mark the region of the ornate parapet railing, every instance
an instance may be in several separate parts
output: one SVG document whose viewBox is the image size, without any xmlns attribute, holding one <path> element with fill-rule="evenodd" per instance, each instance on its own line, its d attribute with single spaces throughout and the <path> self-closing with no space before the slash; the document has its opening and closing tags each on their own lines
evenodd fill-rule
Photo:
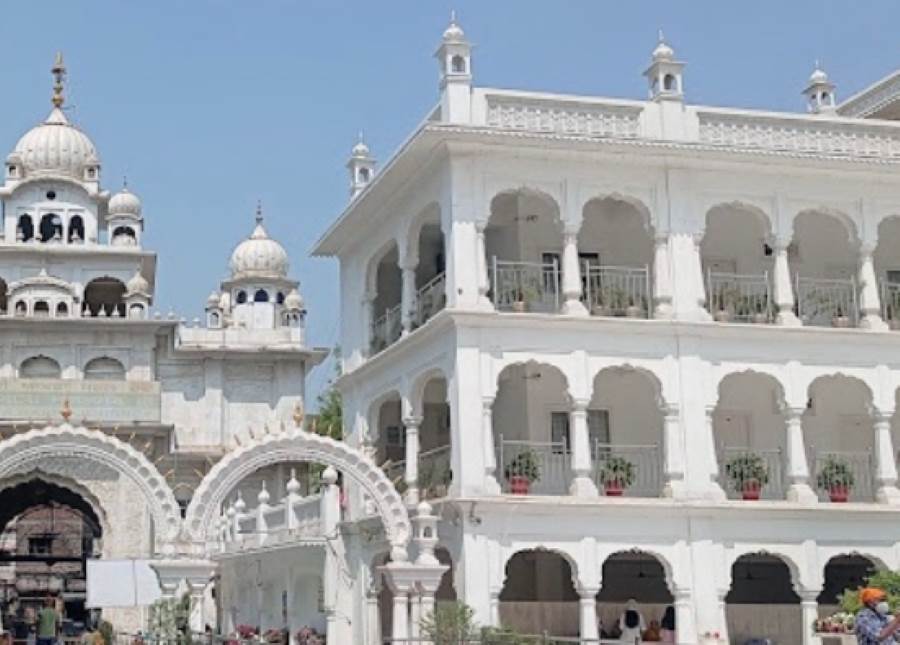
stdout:
<svg viewBox="0 0 900 645">
<path fill-rule="evenodd" d="M 393 307 L 386 310 L 384 314 L 375 319 L 372 324 L 371 335 L 371 352 L 374 354 L 384 349 L 400 338 L 402 332 L 401 317 L 401 305 L 398 304 Z"/>
<path fill-rule="evenodd" d="M 783 451 L 779 449 L 753 449 L 745 447 L 723 446 L 718 450 L 719 472 L 719 483 L 730 499 L 742 499 L 745 495 L 740 483 L 751 470 L 761 467 L 764 471 L 763 481 L 758 483 L 759 498 L 769 500 L 783 500 L 786 494 L 785 479 L 785 463 Z"/>
<path fill-rule="evenodd" d="M 797 276 L 795 291 L 797 315 L 805 325 L 842 327 L 856 326 L 858 319 L 858 308 L 856 282 L 851 279 L 836 279 L 808 278 Z"/>
<path fill-rule="evenodd" d="M 900 284 L 888 281 L 881 281 L 881 302 L 883 319 L 887 322 L 892 330 L 900 329 Z"/>
<path fill-rule="evenodd" d="M 600 491 L 608 492 L 618 486 L 622 495 L 632 497 L 661 497 L 663 489 L 662 472 L 663 474 L 662 455 L 659 445 L 621 445 L 597 442 L 592 447 L 592 454 L 595 483 Z"/>
<path fill-rule="evenodd" d="M 505 440 L 502 435 L 498 437 L 497 454 L 497 463 L 503 478 L 504 492 L 510 492 L 513 485 L 513 478 L 523 477 L 529 480 L 529 492 L 538 495 L 567 495 L 570 482 L 572 478 L 571 465 L 571 455 L 567 445 L 563 442 L 549 442 Z"/>
<path fill-rule="evenodd" d="M 623 316 L 643 318 L 649 317 L 651 294 L 649 272 L 649 267 L 596 266 L 586 262 L 583 266 L 582 274 L 584 283 L 583 298 L 584 304 L 593 315 L 604 316 Z"/>
<path fill-rule="evenodd" d="M 728 273 L 718 273 L 709 271 L 707 275 L 707 308 L 717 321 L 724 322 L 730 321 L 764 323 L 773 321 L 771 290 L 767 274 L 753 275 L 744 275 Z"/>
<path fill-rule="evenodd" d="M 867 158 L 884 158 L 900 160 L 900 127 L 888 124 L 876 124 L 833 119 L 812 119 L 808 116 L 765 113 L 746 113 L 704 109 L 698 111 L 699 127 L 699 139 L 701 143 L 741 148 L 812 154 L 820 154 Z"/>
<path fill-rule="evenodd" d="M 244 550 L 302 541 L 315 541 L 324 539 L 322 517 L 323 494 L 314 494 L 309 496 L 289 495 L 277 504 L 260 503 L 257 507 L 242 511 L 234 517 L 234 527 L 222 526 L 221 552 L 232 553 Z"/>
<path fill-rule="evenodd" d="M 441 272 L 417 290 L 413 323 L 415 327 L 422 326 L 434 315 L 446 306 L 446 276 L 444 272 Z"/>
<path fill-rule="evenodd" d="M 633 138 L 639 137 L 641 106 L 600 102 L 585 100 L 489 93 L 486 97 L 486 125 L 500 129 L 530 132 L 604 137 Z"/>
<path fill-rule="evenodd" d="M 495 255 L 490 268 L 491 288 L 491 297 L 495 307 L 499 311 L 558 313 L 560 305 L 560 285 L 561 277 L 558 262 L 540 263 L 498 260 Z"/>
</svg>

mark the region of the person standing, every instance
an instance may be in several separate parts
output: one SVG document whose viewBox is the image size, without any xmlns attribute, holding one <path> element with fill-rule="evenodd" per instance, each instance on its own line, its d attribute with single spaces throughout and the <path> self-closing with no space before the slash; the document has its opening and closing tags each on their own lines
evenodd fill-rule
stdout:
<svg viewBox="0 0 900 645">
<path fill-rule="evenodd" d="M 675 611 L 673 606 L 669 605 L 666 608 L 663 616 L 661 620 L 661 628 L 660 632 L 661 642 L 666 643 L 676 643 L 675 639 L 676 635 L 675 630 Z"/>
<path fill-rule="evenodd" d="M 860 590 L 860 597 L 863 607 L 856 616 L 855 629 L 858 645 L 894 645 L 900 626 L 900 613 L 892 617 L 890 615 L 890 607 L 887 601 L 886 593 L 881 589 L 870 587 Z"/>
<path fill-rule="evenodd" d="M 621 632 L 619 642 L 630 645 L 640 643 L 644 632 L 646 628 L 646 624 L 643 617 L 639 612 L 636 600 L 630 599 L 627 603 L 625 609 L 619 619 L 619 628 Z"/>
<path fill-rule="evenodd" d="M 59 615 L 55 608 L 55 602 L 53 598 L 48 596 L 45 601 L 45 606 L 39 611 L 37 619 L 38 624 L 37 637 L 37 645 L 56 645 L 59 631 Z"/>
</svg>

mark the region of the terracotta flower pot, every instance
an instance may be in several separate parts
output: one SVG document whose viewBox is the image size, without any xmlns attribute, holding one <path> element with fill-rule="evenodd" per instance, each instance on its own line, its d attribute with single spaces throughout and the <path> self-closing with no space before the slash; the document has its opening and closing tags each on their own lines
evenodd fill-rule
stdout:
<svg viewBox="0 0 900 645">
<path fill-rule="evenodd" d="M 529 494 L 530 486 L 530 480 L 524 476 L 511 476 L 509 479 L 510 492 L 515 495 L 525 495 Z"/>
<path fill-rule="evenodd" d="M 832 503 L 847 503 L 849 496 L 849 487 L 842 485 L 832 485 L 829 489 L 829 498 Z"/>
<path fill-rule="evenodd" d="M 621 482 L 617 481 L 611 481 L 604 484 L 605 496 L 618 497 L 623 496 L 624 488 Z"/>
<path fill-rule="evenodd" d="M 527 303 L 524 301 L 514 301 L 512 304 L 512 311 L 519 313 L 523 313 L 527 311 Z"/>
<path fill-rule="evenodd" d="M 730 322 L 731 318 L 731 313 L 726 310 L 720 310 L 715 312 L 714 319 L 718 322 Z"/>
<path fill-rule="evenodd" d="M 742 484 L 742 499 L 748 501 L 758 501 L 760 498 L 761 489 L 760 482 L 756 479 L 744 481 Z"/>
</svg>

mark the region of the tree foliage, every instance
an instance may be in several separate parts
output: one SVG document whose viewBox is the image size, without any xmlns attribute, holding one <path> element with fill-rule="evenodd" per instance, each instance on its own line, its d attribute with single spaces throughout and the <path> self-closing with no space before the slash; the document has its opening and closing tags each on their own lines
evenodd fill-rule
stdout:
<svg viewBox="0 0 900 645">
<path fill-rule="evenodd" d="M 892 611 L 896 611 L 900 606 L 900 572 L 883 570 L 878 571 L 867 578 L 865 586 L 878 588 L 885 592 Z M 840 601 L 841 608 L 845 611 L 855 614 L 863 607 L 859 597 L 859 589 L 846 589 L 841 596 Z"/>
<path fill-rule="evenodd" d="M 334 361 L 334 374 L 323 391 L 317 396 L 318 413 L 312 421 L 310 430 L 318 434 L 337 440 L 343 440 L 342 397 L 335 384 L 335 380 L 341 375 L 340 368 L 340 348 L 336 347 L 333 353 Z"/>
</svg>

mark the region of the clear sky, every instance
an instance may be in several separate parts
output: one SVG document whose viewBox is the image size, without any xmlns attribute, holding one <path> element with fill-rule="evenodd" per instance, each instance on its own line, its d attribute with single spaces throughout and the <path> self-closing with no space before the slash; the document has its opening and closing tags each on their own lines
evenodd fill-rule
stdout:
<svg viewBox="0 0 900 645">
<path fill-rule="evenodd" d="M 363 129 L 374 154 L 383 161 L 438 100 L 437 68 L 432 56 L 453 7 L 475 48 L 473 63 L 476 85 L 638 98 L 645 97 L 644 70 L 660 27 L 686 66 L 685 85 L 689 102 L 782 110 L 803 110 L 800 92 L 817 58 L 837 84 L 839 101 L 900 66 L 900 1 L 757 0 L 750 2 L 691 0 L 671 2 L 578 0 L 423 0 L 339 1 L 237 0 L 57 1 L 29 0 L 0 3 L 0 38 L 4 58 L 0 74 L 0 153 L 7 154 L 24 131 L 45 117 L 50 107 L 53 52 L 63 50 L 69 70 L 67 93 L 70 118 L 91 135 L 101 155 L 105 188 L 117 190 L 124 175 L 143 200 L 146 225 L 145 246 L 159 252 L 156 306 L 190 319 L 201 315 L 206 296 L 225 275 L 232 246 L 251 232 L 255 202 L 262 199 L 268 231 L 286 246 L 309 309 L 309 337 L 316 345 L 331 346 L 338 340 L 337 266 L 333 260 L 309 258 L 311 246 L 348 201 L 346 160 L 358 130 Z M 321 367 L 310 381 L 312 395 L 331 374 Z"/>
</svg>

